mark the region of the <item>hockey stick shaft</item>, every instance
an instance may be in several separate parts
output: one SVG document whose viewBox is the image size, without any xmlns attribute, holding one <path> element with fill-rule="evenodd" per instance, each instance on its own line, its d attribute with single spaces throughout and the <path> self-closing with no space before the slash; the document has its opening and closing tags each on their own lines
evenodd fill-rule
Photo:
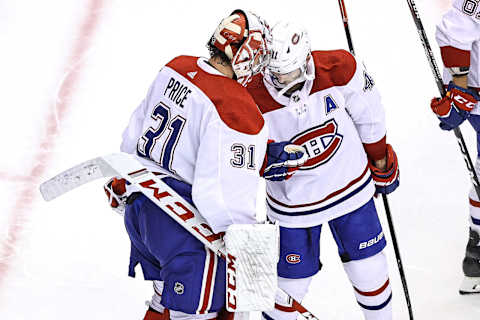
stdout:
<svg viewBox="0 0 480 320">
<path fill-rule="evenodd" d="M 441 75 L 434 56 L 421 20 L 419 13 L 413 0 L 407 0 L 411 14 L 415 24 L 432 72 L 439 91 L 443 98 L 446 94 Z M 461 131 L 459 127 L 453 128 L 453 130 L 465 162 L 474 188 L 479 199 L 480 199 L 480 184 L 472 161 L 467 148 Z"/>
<path fill-rule="evenodd" d="M 121 176 L 134 185 L 141 192 L 207 247 L 225 260 L 227 256 L 225 246 L 223 241 L 219 235 L 213 233 L 206 220 L 198 213 L 197 209 L 180 196 L 177 192 L 164 183 L 160 178 L 148 170 L 131 155 L 123 153 L 118 153 L 86 161 L 61 173 L 41 184 L 40 191 L 44 199 L 49 201 L 65 193 L 91 181 L 104 177 Z M 278 288 L 279 292 L 285 296 L 291 303 L 292 307 L 308 320 L 320 320 L 282 289 Z"/>
<path fill-rule="evenodd" d="M 410 320 L 414 320 L 413 313 L 409 292 L 407 283 L 400 254 L 399 248 L 390 211 L 388 200 L 386 194 L 382 194 L 382 197 L 386 215 L 390 232 L 395 254 L 400 277 L 401 279 L 403 289 Z M 346 12 L 346 8 L 343 0 L 338 0 L 343 22 L 344 22 L 345 30 L 348 42 L 350 52 L 354 54 L 353 44 L 349 30 L 347 16 Z"/>
<path fill-rule="evenodd" d="M 349 50 L 354 56 L 355 54 L 353 44 L 351 36 L 348 22 L 348 18 L 345 5 L 343 0 L 338 0 L 340 11 L 342 18 L 342 19 L 344 26 L 346 36 L 349 48 Z"/>
<path fill-rule="evenodd" d="M 386 195 L 382 193 L 382 198 L 384 205 L 385 210 L 389 228 L 393 246 L 396 258 L 398 268 L 404 292 L 406 302 L 410 319 L 413 320 L 413 312 L 409 293 L 405 275 L 403 265 L 401 258 L 395 231 L 393 222 L 390 211 L 388 200 Z"/>
</svg>

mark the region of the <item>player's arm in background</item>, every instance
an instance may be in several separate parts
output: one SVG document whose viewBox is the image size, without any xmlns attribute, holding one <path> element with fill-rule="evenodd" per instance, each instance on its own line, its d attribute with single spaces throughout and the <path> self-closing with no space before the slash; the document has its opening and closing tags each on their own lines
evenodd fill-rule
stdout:
<svg viewBox="0 0 480 320">
<path fill-rule="evenodd" d="M 443 16 L 441 22 L 437 25 L 436 32 L 436 39 L 441 51 L 442 60 L 446 69 L 444 75 L 444 80 L 446 84 L 452 79 L 455 84 L 467 89 L 467 80 L 470 64 L 470 55 L 472 48 L 473 42 L 480 40 L 480 19 L 479 2 L 472 0 L 454 0 L 452 8 Z"/>
<path fill-rule="evenodd" d="M 376 187 L 377 193 L 391 193 L 399 186 L 399 174 L 397 157 L 391 145 L 386 143 L 386 135 L 385 112 L 377 87 L 373 78 L 367 71 L 361 61 L 347 52 L 344 67 L 347 74 L 352 74 L 351 79 L 343 86 L 339 89 L 344 92 L 345 100 L 345 105 L 348 112 L 354 123 L 369 160 L 369 164 Z"/>
<path fill-rule="evenodd" d="M 205 123 L 202 128 L 199 147 L 196 162 L 192 191 L 193 200 L 199 211 L 216 233 L 225 231 L 230 224 L 250 224 L 256 222 L 256 200 L 258 185 L 260 178 L 259 171 L 262 165 L 265 155 L 267 143 L 267 128 L 261 115 L 255 105 L 246 112 L 242 113 L 238 111 L 238 105 L 244 103 L 243 98 L 233 97 L 225 108 L 220 114 L 213 110 L 204 118 Z"/>
<path fill-rule="evenodd" d="M 471 58 L 471 53 L 474 43 L 480 41 L 480 19 L 479 2 L 471 0 L 455 0 L 452 7 L 443 17 L 436 30 L 436 39 L 440 49 L 443 63 L 445 67 L 443 78 L 445 84 L 448 84 L 446 96 L 442 98 L 433 98 L 431 104 L 432 111 L 435 113 L 440 121 L 440 127 L 445 130 L 450 130 L 459 126 L 467 117 L 477 132 L 480 130 L 480 122 L 477 109 L 475 116 L 471 113 L 480 98 L 478 95 L 478 90 L 480 86 L 479 79 L 474 79 L 469 77 Z M 469 84 L 474 87 L 469 89 Z"/>
</svg>

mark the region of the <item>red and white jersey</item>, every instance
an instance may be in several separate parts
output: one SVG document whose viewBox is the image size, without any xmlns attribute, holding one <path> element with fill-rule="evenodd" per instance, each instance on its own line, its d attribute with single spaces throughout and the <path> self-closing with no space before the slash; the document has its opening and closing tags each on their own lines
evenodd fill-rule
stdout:
<svg viewBox="0 0 480 320">
<path fill-rule="evenodd" d="M 137 155 L 141 162 L 152 171 L 166 172 L 191 184 L 193 200 L 200 213 L 204 216 L 215 232 L 222 232 L 232 223 L 255 223 L 256 199 L 260 169 L 265 155 L 268 131 L 261 114 L 247 90 L 235 81 L 222 75 L 203 58 L 184 56 L 179 56 L 171 61 L 158 73 L 145 98 L 132 115 L 128 127 L 124 130 L 121 151 Z"/>
<path fill-rule="evenodd" d="M 277 141 L 287 140 L 305 147 L 309 156 L 305 165 L 299 169 L 293 177 L 283 182 L 267 182 L 267 210 L 269 217 L 286 227 L 308 227 L 318 225 L 357 209 L 372 198 L 375 189 L 367 163 L 367 156 L 363 143 L 373 146 L 382 145 L 384 150 L 372 149 L 372 154 L 376 152 L 376 160 L 385 156 L 385 137 L 386 133 L 383 107 L 374 82 L 359 61 L 346 51 L 342 50 L 334 51 L 314 51 L 309 62 L 311 67 L 315 67 L 315 79 L 311 81 L 307 80 L 302 89 L 293 93 L 291 97 L 278 96 L 277 90 L 262 78 L 255 78 L 248 88 L 260 108 L 269 127 L 270 137 Z"/>
<path fill-rule="evenodd" d="M 470 66 L 470 71 L 468 77 L 468 86 L 476 88 L 480 91 L 480 2 L 473 0 L 453 0 L 452 7 L 444 15 L 436 30 L 436 38 L 437 42 L 440 47 L 443 62 L 446 67 L 451 67 Z M 443 73 L 443 80 L 446 85 L 451 81 L 452 77 L 446 68 Z M 473 111 L 474 114 L 480 114 L 480 109 L 478 103 L 477 106 Z"/>
</svg>

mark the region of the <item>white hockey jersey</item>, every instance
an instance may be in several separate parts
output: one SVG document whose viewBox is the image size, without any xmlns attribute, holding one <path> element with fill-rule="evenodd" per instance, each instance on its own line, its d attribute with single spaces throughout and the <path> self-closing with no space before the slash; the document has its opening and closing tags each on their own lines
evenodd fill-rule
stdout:
<svg viewBox="0 0 480 320">
<path fill-rule="evenodd" d="M 260 170 L 265 153 L 268 131 L 261 114 L 247 90 L 235 81 L 226 77 L 209 65 L 205 58 L 181 56 L 172 60 L 158 73 L 145 98 L 132 115 L 128 127 L 124 130 L 121 151 L 136 154 L 142 163 L 152 171 L 166 172 L 191 184 L 193 200 L 200 213 L 206 218 L 215 233 L 222 232 L 232 223 L 255 223 L 256 199 Z"/>
<path fill-rule="evenodd" d="M 452 6 L 442 18 L 441 22 L 437 25 L 436 34 L 436 40 L 441 49 L 442 59 L 446 67 L 457 67 L 470 65 L 470 71 L 468 77 L 468 86 L 475 88 L 480 92 L 480 2 L 473 0 L 453 0 Z M 444 69 L 443 76 L 444 83 L 447 84 L 451 81 L 452 77 L 447 69 Z M 474 114 L 480 114 L 479 103 L 472 112 Z"/>
<path fill-rule="evenodd" d="M 306 82 L 302 89 L 296 92 L 289 98 L 285 96 L 278 96 L 276 89 L 263 79 L 257 77 L 249 86 L 249 91 L 259 106 L 269 127 L 270 137 L 277 141 L 289 140 L 306 148 L 309 158 L 304 166 L 300 168 L 292 178 L 283 182 L 267 182 L 267 210 L 269 217 L 286 227 L 308 227 L 318 225 L 357 209 L 372 198 L 375 189 L 367 163 L 367 156 L 362 142 L 371 146 L 383 145 L 383 150 L 377 151 L 377 160 L 385 156 L 385 137 L 386 133 L 383 107 L 373 80 L 359 62 L 349 52 L 342 50 L 335 51 L 314 51 L 309 62 L 315 69 L 315 80 Z"/>
</svg>

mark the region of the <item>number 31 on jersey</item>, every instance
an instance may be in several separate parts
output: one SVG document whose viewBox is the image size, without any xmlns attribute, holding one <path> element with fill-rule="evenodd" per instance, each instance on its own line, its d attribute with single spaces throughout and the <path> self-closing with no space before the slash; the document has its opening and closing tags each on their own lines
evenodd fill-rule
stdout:
<svg viewBox="0 0 480 320">
<path fill-rule="evenodd" d="M 170 107 L 161 102 L 152 110 L 151 118 L 155 120 L 158 124 L 157 128 L 149 127 L 138 141 L 137 148 L 137 154 L 142 157 L 148 158 L 162 166 L 165 169 L 175 173 L 172 167 L 173 154 L 181 133 L 186 122 L 185 118 L 177 115 L 171 120 L 170 111 Z M 158 146 L 162 148 L 159 159 L 155 159 L 152 155 L 158 140 L 163 140 L 164 137 L 164 143 Z"/>
</svg>

